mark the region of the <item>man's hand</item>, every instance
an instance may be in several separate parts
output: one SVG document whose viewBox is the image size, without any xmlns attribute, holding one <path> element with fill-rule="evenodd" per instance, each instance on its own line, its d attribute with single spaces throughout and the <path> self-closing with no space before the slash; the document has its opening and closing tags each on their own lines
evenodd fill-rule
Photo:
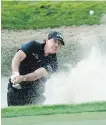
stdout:
<svg viewBox="0 0 106 125">
<path fill-rule="evenodd" d="M 22 75 L 19 75 L 15 76 L 15 77 L 11 79 L 11 82 L 14 84 L 18 84 L 22 82 L 24 78 L 23 77 Z"/>
<path fill-rule="evenodd" d="M 11 82 L 14 84 L 12 86 L 17 89 L 21 89 L 21 85 L 18 83 L 22 82 L 22 77 L 21 79 L 22 76 L 18 73 L 20 72 L 13 72 L 12 76 L 11 77 Z"/>
</svg>

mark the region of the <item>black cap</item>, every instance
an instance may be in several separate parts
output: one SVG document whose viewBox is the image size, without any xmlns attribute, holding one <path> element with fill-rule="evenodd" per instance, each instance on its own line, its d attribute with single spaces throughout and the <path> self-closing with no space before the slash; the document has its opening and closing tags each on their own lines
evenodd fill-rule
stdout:
<svg viewBox="0 0 106 125">
<path fill-rule="evenodd" d="M 61 33 L 56 31 L 53 31 L 48 34 L 48 39 L 50 39 L 59 40 L 63 46 L 64 45 L 65 45 L 62 34 Z"/>
</svg>

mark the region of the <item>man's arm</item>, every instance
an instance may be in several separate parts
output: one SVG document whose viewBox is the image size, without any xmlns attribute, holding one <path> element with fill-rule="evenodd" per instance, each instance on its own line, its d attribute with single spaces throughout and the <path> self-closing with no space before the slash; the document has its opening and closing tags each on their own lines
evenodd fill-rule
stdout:
<svg viewBox="0 0 106 125">
<path fill-rule="evenodd" d="M 15 77 L 12 81 L 13 84 L 18 84 L 22 82 L 23 81 L 34 81 L 43 77 L 47 77 L 49 74 L 46 70 L 46 69 L 42 67 L 38 69 L 32 73 L 30 73 L 26 75 L 19 75 Z"/>
<path fill-rule="evenodd" d="M 55 54 L 54 56 L 50 61 L 50 62 L 45 65 L 42 65 L 42 67 L 36 70 L 32 73 L 30 73 L 26 75 L 23 76 L 23 81 L 34 81 L 43 77 L 47 77 L 51 74 L 57 71 L 58 67 L 57 58 Z"/>
<path fill-rule="evenodd" d="M 34 81 L 43 77 L 47 77 L 49 74 L 46 70 L 46 69 L 42 67 L 36 70 L 32 73 L 26 74 L 28 75 L 23 75 L 22 78 L 23 76 L 23 81 Z"/>
<path fill-rule="evenodd" d="M 36 49 L 37 48 L 37 43 L 36 43 L 36 46 L 34 46 L 35 45 L 35 41 L 31 41 L 24 44 L 21 47 L 14 57 L 12 61 L 12 70 L 13 72 L 19 72 L 19 66 L 20 66 L 20 62 L 22 62 L 26 58 L 28 54 L 31 53 L 33 49 Z M 36 48 L 35 47 L 36 47 Z"/>
<path fill-rule="evenodd" d="M 43 77 L 48 77 L 53 71 L 52 67 L 49 65 L 45 66 L 47 67 L 42 67 L 38 69 L 31 73 L 24 75 L 19 75 L 14 79 L 16 80 L 12 82 L 15 84 L 20 83 L 23 81 L 34 81 L 39 79 Z"/>
<path fill-rule="evenodd" d="M 20 62 L 24 60 L 26 58 L 26 54 L 21 50 L 19 50 L 15 55 L 13 59 L 12 60 L 12 73 L 16 72 L 20 72 L 19 71 Z"/>
</svg>

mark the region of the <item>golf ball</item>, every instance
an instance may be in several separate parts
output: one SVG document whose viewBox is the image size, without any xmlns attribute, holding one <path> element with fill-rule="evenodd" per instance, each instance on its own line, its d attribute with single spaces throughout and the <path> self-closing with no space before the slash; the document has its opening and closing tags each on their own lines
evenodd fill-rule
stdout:
<svg viewBox="0 0 106 125">
<path fill-rule="evenodd" d="M 90 10 L 89 14 L 92 15 L 94 14 L 94 11 L 92 10 Z"/>
</svg>

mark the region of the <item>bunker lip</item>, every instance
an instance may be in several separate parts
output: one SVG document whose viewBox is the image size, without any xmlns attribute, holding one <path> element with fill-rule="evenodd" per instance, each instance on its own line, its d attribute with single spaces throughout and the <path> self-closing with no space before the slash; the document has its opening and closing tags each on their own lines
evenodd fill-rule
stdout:
<svg viewBox="0 0 106 125">
<path fill-rule="evenodd" d="M 27 116 L 32 116 L 47 115 L 63 114 L 69 114 L 82 113 L 86 112 L 85 113 L 89 112 L 88 113 L 92 112 L 90 113 L 97 112 L 106 112 L 106 102 L 93 102 L 95 103 L 90 103 L 78 104 L 62 105 L 56 105 L 40 106 L 41 105 L 33 106 L 35 105 L 31 106 L 18 106 L 6 108 L 2 108 L 1 113 L 2 118 L 20 117 Z"/>
</svg>

